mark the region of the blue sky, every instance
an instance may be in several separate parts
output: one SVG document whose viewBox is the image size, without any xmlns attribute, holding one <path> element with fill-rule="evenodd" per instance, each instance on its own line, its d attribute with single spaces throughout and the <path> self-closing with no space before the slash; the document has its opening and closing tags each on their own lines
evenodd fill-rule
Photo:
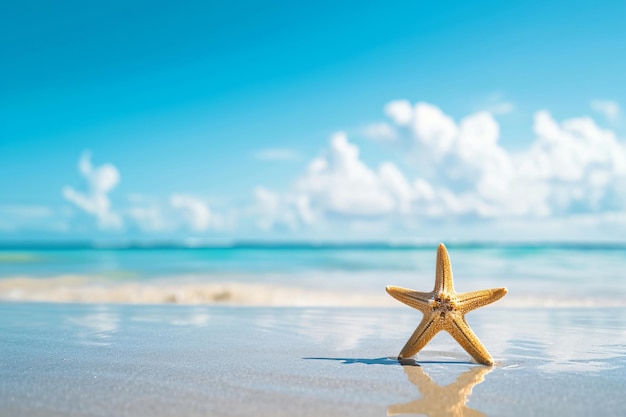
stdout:
<svg viewBox="0 0 626 417">
<path fill-rule="evenodd" d="M 585 2 L 530 2 L 518 5 L 501 2 L 316 2 L 310 5 L 291 2 L 179 2 L 112 2 L 97 4 L 81 2 L 16 2 L 2 6 L 0 17 L 0 175 L 0 239 L 182 238 L 191 236 L 209 239 L 406 239 L 618 239 L 625 234 L 626 203 L 619 197 L 626 188 L 620 160 L 606 155 L 625 152 L 623 118 L 626 30 L 622 22 L 626 5 Z M 462 119 L 487 112 L 491 118 L 472 118 L 469 124 L 481 132 L 497 123 L 497 148 L 464 148 Z M 81 157 L 92 173 L 108 163 L 118 179 L 103 188 L 77 167 Z M 406 99 L 420 116 L 404 122 L 386 105 Z M 411 188 L 395 187 L 378 168 L 388 161 Z M 517 174 L 540 161 L 551 168 L 540 175 Z M 607 152 L 582 162 L 576 158 L 599 144 Z M 499 160 L 503 151 L 511 161 L 502 171 L 484 168 Z M 312 172 L 308 167 L 317 158 L 326 161 L 326 170 Z M 507 202 L 529 195 L 540 197 L 513 204 L 525 210 L 512 209 Z M 451 142 L 445 151 L 432 142 L 441 140 Z M 451 131 L 449 140 L 437 136 L 440 129 Z M 446 176 L 450 163 L 459 169 L 458 174 Z M 507 177 L 503 186 L 484 179 Z M 578 129 L 575 120 L 592 122 Z M 555 134 L 551 121 L 563 129 Z"/>
</svg>

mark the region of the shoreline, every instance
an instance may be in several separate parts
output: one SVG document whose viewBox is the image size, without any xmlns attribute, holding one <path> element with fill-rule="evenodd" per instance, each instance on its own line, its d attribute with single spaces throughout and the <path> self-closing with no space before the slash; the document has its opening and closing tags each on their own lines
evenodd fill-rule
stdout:
<svg viewBox="0 0 626 417">
<path fill-rule="evenodd" d="M 378 292 L 370 290 L 364 291 L 326 288 L 316 289 L 293 285 L 253 282 L 222 281 L 208 282 L 170 279 L 158 279 L 142 281 L 114 281 L 99 277 L 87 277 L 75 275 L 69 275 L 51 278 L 20 277 L 0 279 L 0 302 L 102 303 L 123 304 L 155 304 L 261 306 L 362 307 L 403 307 L 386 293 L 383 286 Z M 567 308 L 574 307 L 597 308 L 610 308 L 626 307 L 626 299 L 615 298 L 609 302 L 603 294 L 596 297 L 544 295 L 532 294 L 516 295 L 510 293 L 496 304 L 501 307 L 514 308 L 541 307 L 548 308 Z"/>
</svg>

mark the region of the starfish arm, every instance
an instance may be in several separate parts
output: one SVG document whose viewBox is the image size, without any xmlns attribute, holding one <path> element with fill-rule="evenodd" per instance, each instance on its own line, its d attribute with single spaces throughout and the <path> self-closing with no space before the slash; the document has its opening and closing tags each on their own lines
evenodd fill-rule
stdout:
<svg viewBox="0 0 626 417">
<path fill-rule="evenodd" d="M 399 359 L 411 357 L 416 354 L 442 329 L 434 323 L 437 316 L 430 314 L 425 314 L 422 320 L 412 335 L 406 343 L 399 355 Z"/>
<path fill-rule="evenodd" d="M 431 293 L 420 292 L 404 288 L 392 286 L 387 286 L 386 291 L 393 297 L 403 303 L 419 310 L 424 313 L 430 310 L 430 305 L 429 301 L 432 297 Z"/>
<path fill-rule="evenodd" d="M 493 365 L 493 359 L 486 349 L 475 335 L 467 323 L 464 317 L 459 317 L 457 316 L 451 320 L 450 324 L 446 329 L 455 340 L 479 363 L 490 366 Z"/>
<path fill-rule="evenodd" d="M 448 293 L 453 293 L 454 289 L 452 271 L 450 260 L 446 247 L 441 243 L 438 248 L 437 252 L 436 267 L 436 275 L 434 291 L 435 293 L 439 293 L 443 292 Z"/>
<path fill-rule="evenodd" d="M 495 288 L 493 289 L 481 290 L 463 293 L 457 295 L 457 309 L 464 314 L 476 309 L 492 303 L 498 300 L 507 294 L 508 290 L 505 288 Z"/>
</svg>

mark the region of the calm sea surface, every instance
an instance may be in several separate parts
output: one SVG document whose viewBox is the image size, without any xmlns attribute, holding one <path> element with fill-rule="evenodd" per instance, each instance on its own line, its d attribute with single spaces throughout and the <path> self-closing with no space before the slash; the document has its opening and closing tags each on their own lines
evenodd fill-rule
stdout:
<svg viewBox="0 0 626 417">
<path fill-rule="evenodd" d="M 113 249 L 77 248 L 0 248 L 0 286 L 4 280 L 4 290 L 19 287 L 25 278 L 33 285 L 62 277 L 79 277 L 86 283 L 96 280 L 100 283 L 133 283 L 141 285 L 157 282 L 269 284 L 310 289 L 337 291 L 353 290 L 373 293 L 383 291 L 385 285 L 393 284 L 423 290 L 430 290 L 433 284 L 436 250 L 436 245 L 415 247 L 369 246 L 315 246 L 296 246 L 205 248 L 135 248 Z M 626 305 L 626 245 L 448 245 L 453 268 L 457 290 L 464 291 L 488 287 L 507 286 L 513 299 L 549 298 L 554 299 L 583 299 L 600 304 L 606 298 L 610 304 Z"/>
</svg>

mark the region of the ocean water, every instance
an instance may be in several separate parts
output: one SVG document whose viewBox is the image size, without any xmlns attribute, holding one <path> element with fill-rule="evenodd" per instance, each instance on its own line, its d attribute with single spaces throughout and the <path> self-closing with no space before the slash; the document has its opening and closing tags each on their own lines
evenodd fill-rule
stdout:
<svg viewBox="0 0 626 417">
<path fill-rule="evenodd" d="M 375 245 L 335 246 L 285 245 L 267 246 L 239 245 L 241 246 L 196 248 L 178 247 L 126 248 L 58 247 L 33 248 L 29 247 L 0 249 L 0 300 L 18 301 L 154 303 L 268 305 L 333 305 L 392 306 L 398 304 L 383 291 L 386 285 L 404 286 L 422 291 L 431 291 L 434 281 L 436 245 L 408 246 Z M 464 291 L 505 286 L 510 293 L 498 303 L 507 306 L 626 306 L 626 246 L 590 244 L 548 245 L 505 245 L 466 244 L 448 246 L 457 290 Z"/>
</svg>

